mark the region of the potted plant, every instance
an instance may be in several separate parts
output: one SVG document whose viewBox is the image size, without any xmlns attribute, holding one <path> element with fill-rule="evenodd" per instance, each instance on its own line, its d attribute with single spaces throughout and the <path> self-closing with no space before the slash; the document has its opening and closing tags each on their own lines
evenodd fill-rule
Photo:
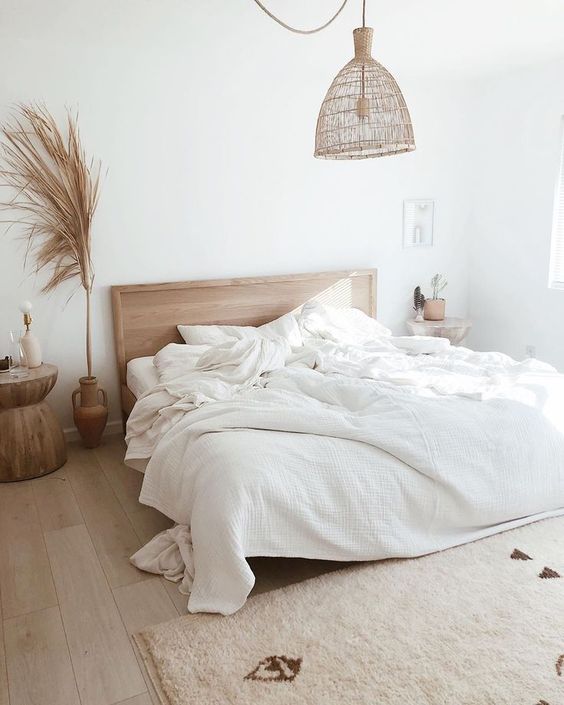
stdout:
<svg viewBox="0 0 564 705">
<path fill-rule="evenodd" d="M 438 296 L 446 287 L 448 283 L 442 275 L 438 273 L 431 278 L 432 295 L 431 299 L 427 298 L 424 302 L 424 320 L 439 321 L 445 319 L 445 299 Z"/>
<path fill-rule="evenodd" d="M 2 126 L 3 143 L 1 152 L 3 163 L 0 174 L 4 185 L 11 188 L 12 196 L 0 206 L 18 216 L 10 222 L 23 226 L 27 245 L 27 252 L 35 261 L 35 272 L 45 269 L 50 270 L 50 277 L 41 292 L 48 293 L 67 280 L 78 279 L 85 293 L 86 313 L 86 361 L 87 375 L 79 379 L 80 388 L 72 394 L 74 421 L 86 447 L 96 447 L 99 443 L 108 417 L 106 392 L 98 388 L 97 379 L 92 373 L 91 298 L 94 276 L 91 254 L 91 223 L 98 202 L 99 192 L 100 163 L 87 159 L 80 140 L 77 117 L 68 110 L 66 137 L 62 133 L 51 114 L 41 105 L 19 105 L 11 121 Z"/>
</svg>

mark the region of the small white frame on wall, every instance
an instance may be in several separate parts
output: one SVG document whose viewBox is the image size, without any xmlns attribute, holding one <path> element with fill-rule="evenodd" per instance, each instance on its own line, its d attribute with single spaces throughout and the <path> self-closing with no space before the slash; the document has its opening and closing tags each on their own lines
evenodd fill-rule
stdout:
<svg viewBox="0 0 564 705">
<path fill-rule="evenodd" d="M 430 199 L 416 199 L 414 200 L 404 200 L 403 209 L 403 244 L 404 248 L 419 247 L 429 247 L 433 245 L 434 209 L 434 201 Z"/>
</svg>

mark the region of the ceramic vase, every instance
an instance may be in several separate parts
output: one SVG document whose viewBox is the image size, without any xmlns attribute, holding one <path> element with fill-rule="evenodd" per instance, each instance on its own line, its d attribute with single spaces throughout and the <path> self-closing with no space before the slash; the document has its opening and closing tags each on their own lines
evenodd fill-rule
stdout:
<svg viewBox="0 0 564 705">
<path fill-rule="evenodd" d="M 445 299 L 426 299 L 424 303 L 424 320 L 433 321 L 442 321 L 445 317 Z"/>
<path fill-rule="evenodd" d="M 28 329 L 25 334 L 20 338 L 20 343 L 27 360 L 27 364 L 29 368 L 36 368 L 42 365 L 42 356 L 40 344 L 36 336 Z"/>
<path fill-rule="evenodd" d="M 74 390 L 72 397 L 74 422 L 86 448 L 95 448 L 100 444 L 101 438 L 107 422 L 108 411 L 107 404 L 107 396 L 105 390 L 98 387 L 97 377 L 93 376 L 89 377 L 85 376 L 79 379 L 80 388 Z"/>
</svg>

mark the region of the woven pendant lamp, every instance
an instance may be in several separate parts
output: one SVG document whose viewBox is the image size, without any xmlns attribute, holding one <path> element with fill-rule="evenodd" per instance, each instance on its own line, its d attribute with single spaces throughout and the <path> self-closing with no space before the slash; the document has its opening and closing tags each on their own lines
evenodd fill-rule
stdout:
<svg viewBox="0 0 564 705">
<path fill-rule="evenodd" d="M 363 12 L 363 26 L 353 31 L 355 56 L 335 77 L 322 104 L 317 122 L 314 157 L 326 159 L 359 159 L 379 157 L 413 151 L 416 147 L 410 115 L 404 98 L 393 76 L 371 56 L 373 29 L 365 26 Z"/>
</svg>

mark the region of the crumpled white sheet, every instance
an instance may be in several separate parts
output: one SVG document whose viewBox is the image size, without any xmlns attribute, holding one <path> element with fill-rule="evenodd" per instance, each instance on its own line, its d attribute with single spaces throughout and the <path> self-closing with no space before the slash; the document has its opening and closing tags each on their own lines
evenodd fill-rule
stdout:
<svg viewBox="0 0 564 705">
<path fill-rule="evenodd" d="M 363 560 L 418 555 L 472 540 L 561 511 L 564 506 L 564 379 L 548 366 L 531 360 L 520 364 L 499 353 L 479 353 L 452 347 L 433 355 L 408 355 L 388 346 L 391 336 L 359 346 L 312 338 L 300 349 L 291 349 L 283 339 L 240 343 L 208 355 L 195 370 L 177 376 L 138 402 L 129 421 L 127 461 L 150 458 L 140 500 L 166 514 L 181 526 L 155 538 L 131 559 L 137 566 L 177 578 L 183 570 L 183 591 L 190 589 L 189 611 L 235 612 L 243 603 L 255 580 L 244 557 L 256 555 L 295 556 L 339 560 Z M 164 370 L 168 353 L 162 352 Z"/>
<path fill-rule="evenodd" d="M 126 439 L 128 446 L 126 461 L 134 468 L 142 470 L 160 440 L 185 413 L 207 402 L 228 399 L 243 389 L 255 385 L 264 371 L 283 367 L 291 351 L 289 343 L 282 338 L 271 339 L 262 338 L 238 340 L 215 346 L 197 346 L 174 344 L 167 345 L 155 356 L 154 363 L 159 376 L 159 384 L 140 397 L 128 421 Z M 193 348 L 198 348 L 200 353 L 195 363 Z"/>
<path fill-rule="evenodd" d="M 321 304 L 312 300 L 304 305 L 298 319 L 299 326 L 305 345 L 311 339 L 321 339 L 342 344 L 360 345 L 373 344 L 376 340 L 382 343 L 389 342 L 385 339 L 391 339 L 391 331 L 375 319 L 354 308 L 337 308 Z"/>
<path fill-rule="evenodd" d="M 372 338 L 371 343 L 363 346 L 354 346 L 329 342 L 321 338 L 308 338 L 308 345 L 293 347 L 283 338 L 247 338 L 214 346 L 200 345 L 168 344 L 155 357 L 153 361 L 159 376 L 159 384 L 140 397 L 128 422 L 126 440 L 129 445 L 126 458 L 130 466 L 143 471 L 158 442 L 186 412 L 208 402 L 228 399 L 245 388 L 256 384 L 263 373 L 289 364 L 323 368 L 324 350 L 328 349 L 335 359 L 339 358 L 349 374 L 355 362 L 358 376 L 373 376 L 375 371 L 363 372 L 361 367 L 373 361 L 379 367 L 396 365 L 399 359 L 404 360 L 405 353 L 428 354 L 448 350 L 451 346 L 447 339 L 425 336 L 414 336 L 395 338 L 386 334 L 381 338 Z M 393 345 L 395 340 L 401 341 L 401 351 Z M 332 371 L 341 371 L 336 365 Z M 386 361 L 385 354 L 392 355 Z"/>
<path fill-rule="evenodd" d="M 172 582 L 179 583 L 178 588 L 183 595 L 190 595 L 195 573 L 190 529 L 186 526 L 176 525 L 175 526 L 158 534 L 135 554 L 132 561 L 138 568 L 149 572 L 161 575 L 166 579 Z"/>
</svg>

